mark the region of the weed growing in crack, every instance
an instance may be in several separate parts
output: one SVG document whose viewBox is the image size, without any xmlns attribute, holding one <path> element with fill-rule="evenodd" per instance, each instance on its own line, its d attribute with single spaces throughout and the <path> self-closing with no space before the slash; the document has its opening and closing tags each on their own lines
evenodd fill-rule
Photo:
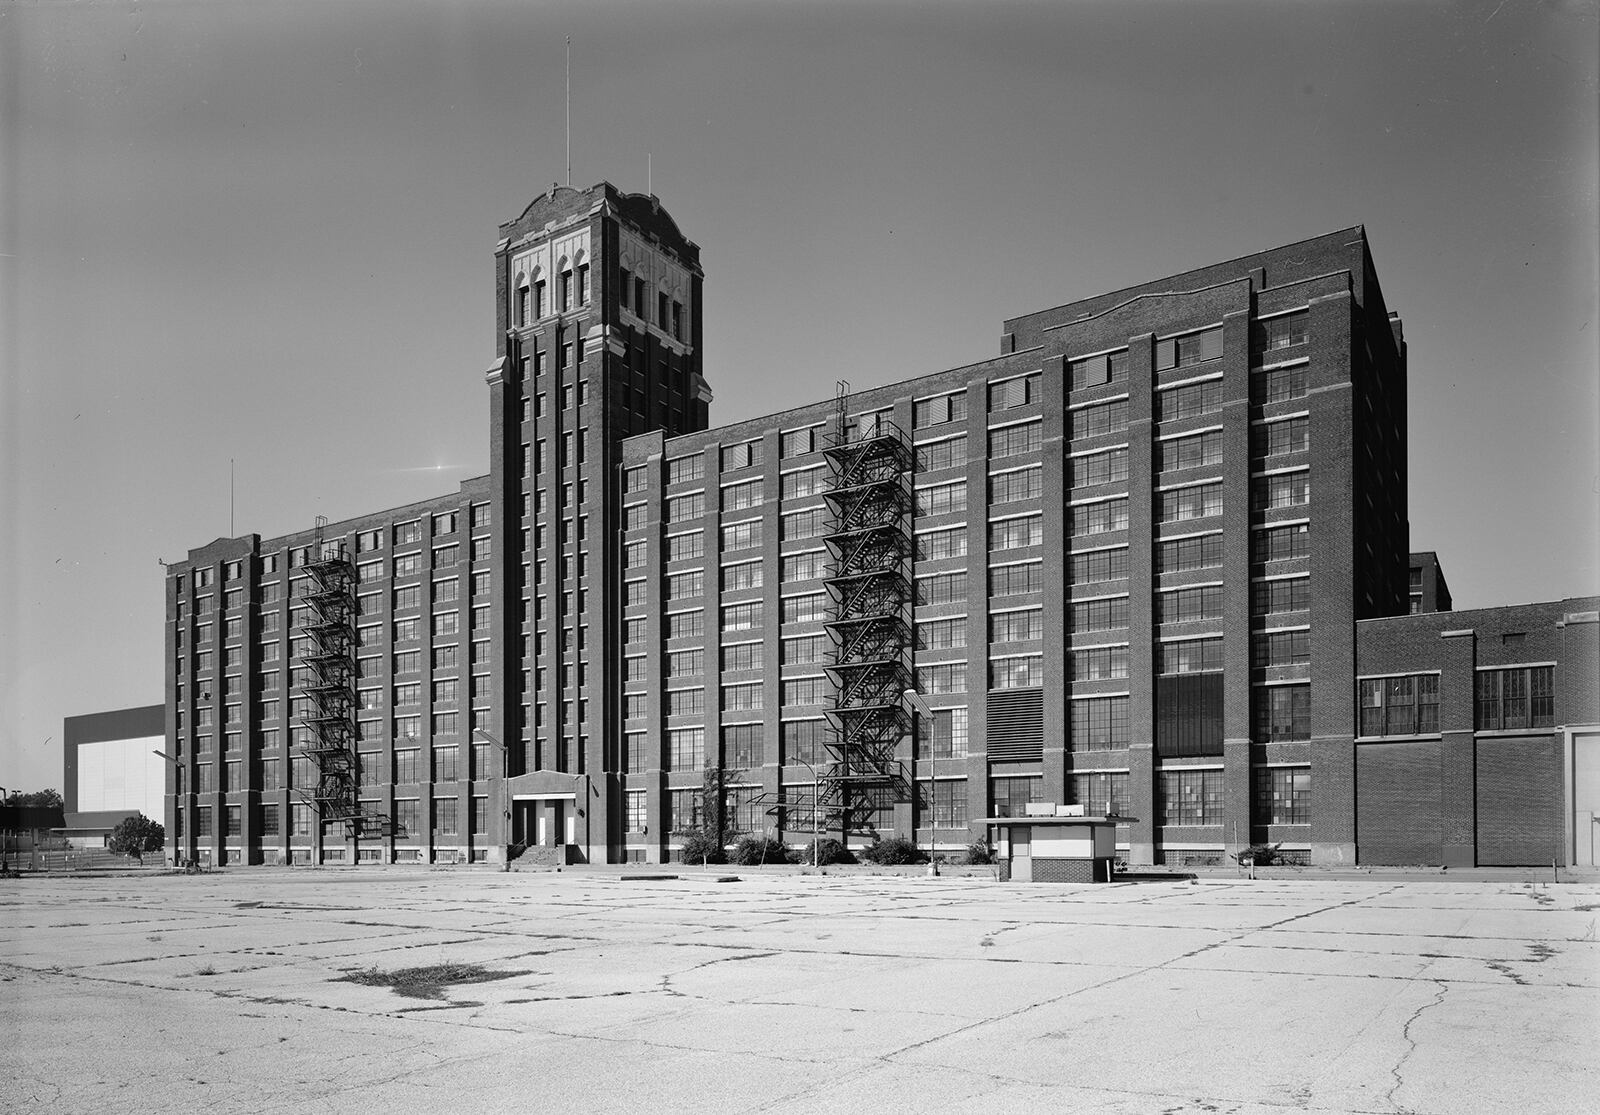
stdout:
<svg viewBox="0 0 1600 1115">
<path fill-rule="evenodd" d="M 446 962 L 441 964 L 385 971 L 375 968 L 354 970 L 338 978 L 333 982 L 349 982 L 366 986 L 389 987 L 402 996 L 427 1000 L 443 1000 L 446 988 L 456 985 L 487 982 L 531 974 L 527 970 L 509 971 L 490 970 L 482 965 Z"/>
</svg>

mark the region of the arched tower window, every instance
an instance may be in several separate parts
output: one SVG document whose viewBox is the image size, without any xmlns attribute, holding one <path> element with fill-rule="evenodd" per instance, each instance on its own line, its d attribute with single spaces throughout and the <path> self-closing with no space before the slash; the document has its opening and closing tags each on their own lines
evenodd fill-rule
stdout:
<svg viewBox="0 0 1600 1115">
<path fill-rule="evenodd" d="M 515 324 L 521 326 L 529 324 L 531 311 L 531 291 L 528 278 L 525 274 L 519 273 L 516 282 L 516 299 Z"/>
</svg>

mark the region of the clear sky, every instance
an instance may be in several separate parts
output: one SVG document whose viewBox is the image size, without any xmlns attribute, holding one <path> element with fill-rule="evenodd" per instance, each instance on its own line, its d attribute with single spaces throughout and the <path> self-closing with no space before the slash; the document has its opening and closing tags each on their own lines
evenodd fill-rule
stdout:
<svg viewBox="0 0 1600 1115">
<path fill-rule="evenodd" d="M 60 786 L 61 718 L 162 699 L 162 560 L 230 533 L 229 460 L 236 462 L 236 532 L 269 536 L 446 492 L 487 468 L 487 367 L 495 353 L 492 260 L 497 225 L 564 176 L 563 36 L 572 36 L 572 182 L 645 190 L 649 156 L 655 192 L 704 254 L 707 370 L 718 424 L 829 397 L 839 377 L 864 388 L 993 356 L 1003 318 L 1344 227 L 1365 224 L 1388 303 L 1402 314 L 1410 347 L 1411 546 L 1439 551 L 1459 609 L 1597 592 L 1597 8 L 1595 3 L 536 3 L 266 2 L 13 4 L 0 9 L 0 786 Z"/>
</svg>

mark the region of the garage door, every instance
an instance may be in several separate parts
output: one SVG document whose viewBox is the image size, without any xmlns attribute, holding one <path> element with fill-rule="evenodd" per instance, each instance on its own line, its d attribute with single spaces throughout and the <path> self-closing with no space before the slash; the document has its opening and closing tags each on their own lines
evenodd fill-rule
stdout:
<svg viewBox="0 0 1600 1115">
<path fill-rule="evenodd" d="M 1437 741 L 1358 745 L 1356 749 L 1356 777 L 1357 862 L 1372 865 L 1436 865 L 1442 862 L 1442 829 L 1440 803 L 1441 744 Z"/>
<path fill-rule="evenodd" d="M 1562 833 L 1562 751 L 1558 740 L 1547 737 L 1478 738 L 1476 749 L 1477 864 L 1482 865 L 1547 865 L 1561 857 Z"/>
</svg>

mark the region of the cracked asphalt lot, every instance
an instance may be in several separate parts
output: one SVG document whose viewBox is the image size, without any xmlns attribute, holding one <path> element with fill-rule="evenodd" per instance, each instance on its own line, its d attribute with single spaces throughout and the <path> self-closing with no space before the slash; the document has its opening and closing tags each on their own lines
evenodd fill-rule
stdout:
<svg viewBox="0 0 1600 1115">
<path fill-rule="evenodd" d="M 921 1111 L 1270 1112 L 1590 1111 L 1600 1088 L 1595 1036 L 1600 1035 L 1600 886 L 1476 881 L 1199 880 L 1074 887 L 1003 885 L 988 880 L 755 874 L 729 884 L 690 870 L 677 880 L 646 880 L 607 870 L 541 874 L 367 869 L 251 870 L 192 877 L 53 878 L 0 881 L 0 994 L 7 1037 L 0 1045 L 0 1110 L 70 1112 L 475 1111 L 631 1110 L 717 1112 Z M 337 978 L 356 968 L 396 969 L 450 963 L 516 973 L 506 978 L 445 988 L 443 1000 L 425 1002 Z"/>
</svg>

